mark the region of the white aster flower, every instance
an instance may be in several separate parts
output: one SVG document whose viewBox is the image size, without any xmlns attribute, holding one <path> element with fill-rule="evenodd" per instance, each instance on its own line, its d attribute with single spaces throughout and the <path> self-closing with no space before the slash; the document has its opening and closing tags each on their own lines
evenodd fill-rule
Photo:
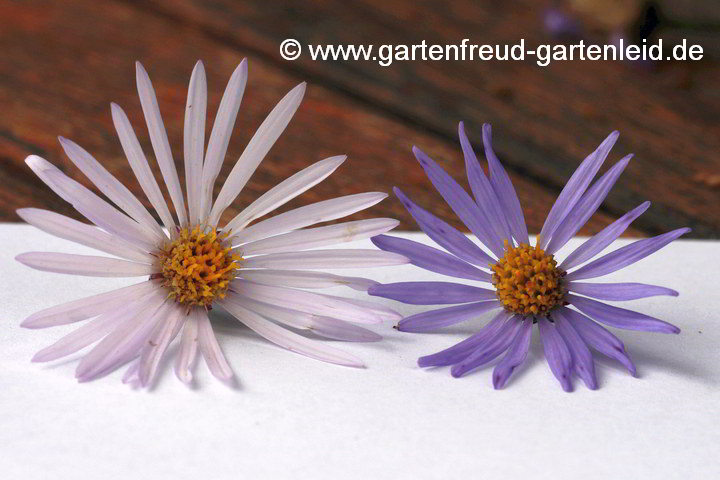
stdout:
<svg viewBox="0 0 720 480">
<path fill-rule="evenodd" d="M 207 87 L 203 63 L 197 62 L 190 80 L 184 127 L 184 160 L 187 196 L 183 193 L 153 87 L 143 65 L 136 63 L 137 86 L 152 146 L 176 215 L 172 215 L 125 113 L 118 105 L 112 103 L 112 118 L 130 166 L 163 225 L 159 224 L 141 202 L 84 149 L 67 139 L 59 138 L 65 153 L 115 207 L 38 156 L 30 155 L 25 162 L 48 186 L 94 225 L 89 225 L 50 211 L 30 208 L 17 211 L 25 221 L 53 235 L 99 250 L 114 257 L 31 251 L 17 256 L 17 260 L 37 270 L 93 277 L 150 277 L 144 281 L 127 287 L 48 308 L 29 316 L 21 325 L 28 328 L 43 328 L 87 320 L 81 327 L 35 355 L 33 361 L 43 362 L 58 359 L 95 344 L 77 365 L 76 378 L 87 382 L 130 362 L 124 382 L 147 387 L 155 378 L 161 358 L 175 337 L 181 336 L 174 369 L 179 379 L 190 384 L 195 359 L 199 350 L 213 376 L 227 382 L 234 376 L 213 333 L 207 312 L 218 305 L 258 334 L 283 347 L 317 359 L 346 366 L 361 367 L 364 363 L 354 356 L 284 328 L 309 330 L 323 337 L 351 341 L 379 340 L 378 334 L 353 324 L 370 324 L 401 317 L 396 312 L 371 303 L 302 290 L 344 285 L 365 292 L 375 281 L 318 272 L 323 269 L 385 266 L 408 262 L 404 256 L 378 250 L 314 248 L 371 237 L 392 230 L 398 222 L 392 219 L 371 219 L 311 228 L 303 228 L 351 215 L 382 201 L 387 194 L 375 192 L 349 195 L 304 206 L 258 222 L 252 223 L 320 182 L 341 165 L 346 156 L 331 157 L 311 165 L 266 192 L 224 226 L 218 225 L 222 214 L 231 205 L 297 110 L 305 91 L 305 82 L 292 89 L 268 115 L 242 153 L 213 202 L 213 188 L 225 156 L 247 80 L 247 63 L 244 59 L 234 72 L 223 95 L 206 149 L 205 130 Z"/>
</svg>

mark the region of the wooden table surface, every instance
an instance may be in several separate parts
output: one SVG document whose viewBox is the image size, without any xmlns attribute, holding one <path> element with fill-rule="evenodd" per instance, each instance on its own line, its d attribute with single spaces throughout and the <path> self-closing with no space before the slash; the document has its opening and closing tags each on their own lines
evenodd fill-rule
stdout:
<svg viewBox="0 0 720 480">
<path fill-rule="evenodd" d="M 665 62 L 652 70 L 621 62 L 558 62 L 542 68 L 533 62 L 397 62 L 386 68 L 372 62 L 313 62 L 306 53 L 293 63 L 279 57 L 281 40 L 292 37 L 304 44 L 370 44 L 457 43 L 464 38 L 482 44 L 513 44 L 523 37 L 529 45 L 553 42 L 541 28 L 541 10 L 536 1 L 425 0 L 421 1 L 330 0 L 306 1 L 161 0 L 150 2 L 114 0 L 81 0 L 64 2 L 0 0 L 0 221 L 18 221 L 14 210 L 28 205 L 74 215 L 71 208 L 42 185 L 22 162 L 29 153 L 41 155 L 79 180 L 85 181 L 62 152 L 55 136 L 67 136 L 88 150 L 135 192 L 140 192 L 112 128 L 109 105 L 114 100 L 126 110 L 149 157 L 151 150 L 135 89 L 134 60 L 141 60 L 153 80 L 180 172 L 183 117 L 187 85 L 194 62 L 203 59 L 209 79 L 209 113 L 213 117 L 228 77 L 242 58 L 249 58 L 249 80 L 221 179 L 227 174 L 256 127 L 285 92 L 304 79 L 310 84 L 304 101 L 290 125 L 226 216 L 232 215 L 272 185 L 317 160 L 340 153 L 350 157 L 337 173 L 287 206 L 368 190 L 390 191 L 395 184 L 426 208 L 458 225 L 411 155 L 411 145 L 419 145 L 466 185 L 456 123 L 463 119 L 479 155 L 481 124 L 492 123 L 496 149 L 515 183 L 532 232 L 538 232 L 554 198 L 579 162 L 613 129 L 622 132 L 610 160 L 634 151 L 635 157 L 599 212 L 581 233 L 591 234 L 646 199 L 654 204 L 627 233 L 645 236 L 688 225 L 697 238 L 720 238 L 720 63 L 712 54 L 718 50 L 717 30 L 710 24 L 704 33 L 709 53 L 702 62 Z M 391 216 L 402 220 L 401 229 L 417 229 L 397 200 L 391 198 L 356 217 Z"/>
</svg>

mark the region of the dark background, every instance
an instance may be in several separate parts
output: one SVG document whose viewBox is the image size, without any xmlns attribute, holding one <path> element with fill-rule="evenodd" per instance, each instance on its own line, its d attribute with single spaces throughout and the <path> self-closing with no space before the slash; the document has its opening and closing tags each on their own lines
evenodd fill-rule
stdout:
<svg viewBox="0 0 720 480">
<path fill-rule="evenodd" d="M 395 1 L 296 1 L 168 0 L 164 1 L 88 0 L 55 2 L 0 0 L 0 221 L 19 221 L 13 210 L 29 205 L 73 215 L 71 208 L 40 183 L 22 161 L 31 152 L 45 157 L 79 180 L 83 177 L 63 154 L 55 136 L 62 135 L 79 142 L 134 191 L 142 195 L 122 153 L 112 125 L 108 104 L 113 100 L 125 108 L 150 159 L 151 150 L 135 89 L 134 60 L 142 61 L 153 80 L 180 173 L 182 162 L 182 129 L 187 83 L 196 59 L 204 60 L 209 82 L 209 115 L 212 120 L 229 75 L 244 56 L 249 59 L 249 80 L 221 179 L 226 175 L 252 133 L 275 103 L 294 85 L 306 79 L 310 86 L 300 110 L 227 215 L 227 219 L 272 185 L 313 162 L 334 154 L 349 154 L 349 161 L 334 175 L 287 207 L 344 194 L 401 187 L 417 202 L 457 225 L 451 212 L 432 188 L 411 154 L 411 145 L 419 145 L 466 185 L 456 123 L 463 119 L 479 155 L 481 123 L 492 123 L 496 149 L 514 181 L 532 232 L 537 233 L 555 197 L 576 166 L 612 129 L 621 130 L 611 161 L 633 151 L 635 158 L 599 212 L 581 233 L 594 233 L 612 220 L 648 198 L 654 205 L 628 231 L 629 235 L 650 235 L 688 224 L 697 238 L 720 237 L 720 63 L 720 7 L 716 0 L 658 2 L 575 0 L 554 5 L 578 23 L 574 34 L 602 44 L 614 36 L 663 38 L 669 43 L 684 37 L 705 47 L 705 59 L 699 62 L 564 62 L 541 68 L 533 62 L 397 62 L 386 68 L 374 62 L 313 62 L 306 53 L 296 62 L 283 61 L 277 48 L 286 37 L 308 44 L 368 44 L 459 43 L 464 37 L 477 44 L 514 44 L 524 37 L 529 46 L 563 41 L 543 26 L 547 3 L 531 0 L 509 2 L 456 0 Z M 401 229 L 417 228 L 393 197 L 359 216 L 391 216 L 402 220 Z"/>
</svg>

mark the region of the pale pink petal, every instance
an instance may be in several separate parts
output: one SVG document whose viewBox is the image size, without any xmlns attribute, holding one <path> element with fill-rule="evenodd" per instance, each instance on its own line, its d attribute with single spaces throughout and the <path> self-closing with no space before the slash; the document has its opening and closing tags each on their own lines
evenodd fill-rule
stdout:
<svg viewBox="0 0 720 480">
<path fill-rule="evenodd" d="M 336 299 L 314 293 L 287 288 L 256 284 L 246 281 L 235 280 L 232 284 L 232 290 L 240 294 L 258 301 L 318 315 L 325 316 L 358 323 L 372 324 L 382 322 L 382 317 L 367 308 L 356 305 L 345 300 Z"/>
<path fill-rule="evenodd" d="M 242 278 L 256 283 L 297 288 L 327 288 L 341 286 L 346 286 L 359 291 L 366 291 L 378 282 L 372 280 L 359 277 L 355 277 L 341 276 L 323 272 L 295 270 L 267 270 L 243 270 L 242 274 Z"/>
<path fill-rule="evenodd" d="M 362 327 L 339 320 L 327 317 L 315 317 L 312 326 L 308 329 L 316 334 L 324 337 L 343 341 L 358 342 L 373 342 L 382 340 L 382 336 L 372 331 Z"/>
<path fill-rule="evenodd" d="M 119 257 L 144 263 L 152 263 L 156 258 L 131 244 L 94 226 L 86 224 L 54 212 L 33 208 L 25 208 L 15 211 L 19 216 L 29 224 L 52 235 Z"/>
<path fill-rule="evenodd" d="M 167 204 L 153 173 L 152 172 L 134 131 L 124 111 L 117 104 L 111 103 L 111 111 L 114 125 L 126 156 L 131 167 L 142 189 L 169 232 L 174 232 L 175 222 L 168 208 Z"/>
<path fill-rule="evenodd" d="M 294 328 L 310 331 L 318 335 L 338 340 L 364 342 L 377 341 L 383 338 L 374 332 L 339 319 L 315 315 L 300 311 L 256 301 L 236 293 L 227 296 L 226 301 L 233 303 L 252 311 L 270 320 L 283 323 Z"/>
<path fill-rule="evenodd" d="M 92 222 L 109 232 L 141 248 L 145 251 L 152 251 L 155 247 L 155 241 L 151 232 L 145 230 L 138 224 L 77 182 L 71 179 L 54 166 L 40 157 L 31 155 L 25 161 L 35 174 L 59 196 L 72 205 L 75 209 Z"/>
<path fill-rule="evenodd" d="M 58 137 L 62 147 L 67 155 L 73 162 L 97 188 L 101 192 L 131 217 L 155 234 L 156 240 L 160 241 L 166 238 L 164 232 L 147 210 L 131 191 L 109 172 L 88 152 L 74 142 L 63 137 Z"/>
<path fill-rule="evenodd" d="M 386 198 L 388 194 L 377 192 L 369 192 L 336 198 L 315 203 L 292 210 L 259 222 L 230 236 L 234 246 L 269 237 L 319 223 L 344 217 L 372 206 Z"/>
<path fill-rule="evenodd" d="M 201 313 L 198 309 L 192 309 L 184 324 L 183 331 L 180 343 L 180 351 L 177 355 L 175 361 L 175 371 L 176 375 L 183 383 L 188 384 L 192 383 L 193 375 L 191 370 L 197 355 L 198 345 L 198 319 Z"/>
<path fill-rule="evenodd" d="M 381 336 L 369 330 L 341 320 L 315 315 L 300 311 L 256 301 L 236 293 L 227 296 L 226 302 L 234 303 L 256 313 L 270 320 L 276 321 L 297 329 L 307 330 L 323 337 L 346 341 L 368 342 L 381 340 Z"/>
<path fill-rule="evenodd" d="M 58 172 L 62 173 L 58 168 L 43 158 L 36 155 L 30 155 L 25 158 L 25 162 L 28 167 L 49 187 L 61 198 L 67 202 L 72 204 L 72 201 L 69 196 L 65 194 L 65 192 L 55 186 L 48 176 L 48 172 Z"/>
<path fill-rule="evenodd" d="M 146 71 L 140 62 L 136 62 L 136 78 L 139 97 L 146 121 L 151 142 L 166 185 L 175 208 L 181 226 L 186 226 L 188 222 L 182 190 L 175 165 L 154 89 Z"/>
<path fill-rule="evenodd" d="M 169 311 L 166 318 L 162 319 L 160 323 L 153 333 L 146 342 L 141 353 L 138 375 L 140 380 L 140 385 L 144 387 L 149 385 L 154 379 L 158 369 L 162 357 L 170 344 L 175 337 L 182 326 L 186 316 L 185 312 L 179 304 L 175 304 L 173 308 Z"/>
<path fill-rule="evenodd" d="M 298 252 L 304 250 L 354 241 L 367 238 L 388 232 L 398 225 L 399 221 L 387 218 L 373 218 L 373 219 L 353 221 L 332 225 L 295 231 L 252 242 L 237 248 L 236 252 L 243 256 L 287 252 Z"/>
<path fill-rule="evenodd" d="M 127 369 L 122 379 L 122 383 L 131 385 L 133 387 L 140 387 L 140 382 L 138 374 L 139 368 L 139 358 L 130 363 L 130 365 Z"/>
<path fill-rule="evenodd" d="M 235 199 L 277 139 L 285 129 L 299 106 L 305 92 L 306 84 L 303 82 L 291 90 L 274 108 L 256 131 L 230 173 L 217 198 L 211 210 L 209 224 L 217 224 L 223 212 Z"/>
<path fill-rule="evenodd" d="M 405 264 L 409 262 L 407 258 L 398 254 L 379 250 L 361 249 L 332 249 L 330 250 L 315 250 L 300 252 L 279 253 L 266 255 L 261 255 L 243 260 L 242 265 L 245 268 L 298 269 L 329 269 L 352 268 L 370 268 Z"/>
<path fill-rule="evenodd" d="M 286 349 L 323 361 L 351 367 L 364 367 L 364 363 L 357 357 L 321 343 L 309 339 L 285 329 L 263 318 L 259 315 L 235 303 L 220 301 L 221 305 L 229 312 L 248 327 L 268 340 Z"/>
<path fill-rule="evenodd" d="M 212 202 L 213 188 L 225 157 L 230 139 L 247 81 L 247 60 L 243 59 L 231 76 L 219 105 L 208 144 L 203 168 L 202 183 L 202 213 L 200 217 L 204 218 L 209 214 Z"/>
<path fill-rule="evenodd" d="M 227 302 L 235 304 L 259 314 L 266 318 L 283 323 L 294 328 L 303 329 L 309 329 L 313 324 L 314 318 L 317 316 L 309 313 L 259 301 L 235 292 L 230 292 L 226 298 Z"/>
<path fill-rule="evenodd" d="M 32 359 L 33 362 L 45 362 L 57 359 L 72 354 L 104 337 L 108 334 L 121 322 L 127 319 L 128 313 L 136 308 L 136 302 L 134 302 L 120 307 L 117 309 L 107 312 L 88 322 L 63 337 L 53 344 L 41 350 L 34 355 Z"/>
<path fill-rule="evenodd" d="M 51 188 L 62 191 L 76 210 L 96 225 L 117 236 L 135 245 L 148 252 L 156 250 L 158 241 L 152 230 L 138 223 L 118 210 L 85 187 L 66 176 L 61 171 L 48 171 L 46 174 Z"/>
<path fill-rule="evenodd" d="M 318 162 L 304 169 L 273 187 L 243 210 L 225 226 L 224 230 L 232 232 L 239 231 L 246 227 L 252 221 L 272 211 L 313 187 L 334 172 L 346 159 L 345 154 L 328 158 Z"/>
<path fill-rule="evenodd" d="M 158 267 L 115 258 L 80 255 L 51 252 L 27 252 L 17 256 L 16 260 L 25 265 L 38 270 L 51 272 L 85 276 L 102 277 L 126 277 L 150 275 L 159 271 Z"/>
<path fill-rule="evenodd" d="M 130 302 L 138 300 L 155 291 L 160 290 L 158 284 L 150 281 L 146 281 L 137 284 L 65 303 L 42 310 L 31 315 L 22 322 L 21 326 L 27 328 L 42 328 L 73 323 L 108 312 L 123 306 Z"/>
<path fill-rule="evenodd" d="M 228 381 L 234 376 L 233 371 L 227 362 L 214 334 L 213 330 L 206 312 L 200 309 L 196 309 L 198 312 L 197 320 L 198 326 L 198 343 L 199 349 L 202 354 L 209 369 L 214 376 L 222 381 Z"/>
<path fill-rule="evenodd" d="M 318 294 L 324 297 L 335 300 L 339 300 L 343 302 L 348 303 L 367 310 L 378 316 L 384 321 L 398 321 L 404 317 L 394 310 L 390 308 L 375 302 L 353 298 L 348 298 L 325 294 Z"/>
<path fill-rule="evenodd" d="M 203 158 L 205 150 L 205 124 L 207 104 L 207 82 L 203 63 L 198 61 L 193 70 L 190 81 L 186 106 L 184 128 L 184 149 L 185 171 L 189 218 L 192 225 L 200 224 L 201 219 L 201 207 Z"/>
<path fill-rule="evenodd" d="M 152 333 L 158 322 L 163 320 L 174 305 L 174 302 L 169 302 L 161 295 L 154 295 L 146 301 L 141 303 L 124 322 L 122 322 L 81 360 L 76 369 L 76 378 L 81 382 L 89 381 L 113 370 L 137 357 L 144 343 Z"/>
</svg>

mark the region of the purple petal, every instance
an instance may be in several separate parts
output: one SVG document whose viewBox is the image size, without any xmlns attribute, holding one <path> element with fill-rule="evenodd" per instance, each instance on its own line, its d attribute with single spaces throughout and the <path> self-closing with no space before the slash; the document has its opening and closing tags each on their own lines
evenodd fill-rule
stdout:
<svg viewBox="0 0 720 480">
<path fill-rule="evenodd" d="M 495 235 L 493 230 L 483 217 L 477 205 L 462 187 L 428 156 L 417 147 L 413 147 L 413 152 L 429 178 L 435 187 L 454 212 L 477 237 L 485 245 L 498 257 L 503 256 L 503 245 L 501 239 Z"/>
<path fill-rule="evenodd" d="M 690 228 L 682 228 L 658 236 L 646 239 L 640 240 L 620 248 L 570 273 L 566 277 L 566 281 L 571 281 L 599 277 L 621 269 L 634 263 L 650 255 L 684 234 L 689 232 Z"/>
<path fill-rule="evenodd" d="M 568 302 L 576 307 L 591 318 L 595 320 L 617 328 L 650 332 L 678 334 L 681 329 L 671 324 L 663 321 L 634 311 L 612 306 L 587 298 L 574 295 L 567 295 L 566 297 Z"/>
<path fill-rule="evenodd" d="M 558 330 L 562 336 L 571 354 L 573 365 L 573 369 L 577 375 L 581 378 L 589 389 L 594 390 L 598 387 L 592 355 L 587 346 L 583 340 L 563 314 L 561 310 L 557 310 L 553 312 L 553 319 Z"/>
<path fill-rule="evenodd" d="M 413 203 L 399 188 L 395 187 L 393 190 L 397 197 L 416 221 L 418 225 L 431 239 L 454 255 L 461 259 L 479 266 L 486 267 L 490 264 L 494 264 L 496 261 L 470 240 L 467 236 L 437 217 Z"/>
<path fill-rule="evenodd" d="M 675 296 L 679 295 L 677 291 L 665 287 L 650 285 L 639 283 L 597 283 L 569 282 L 568 287 L 569 291 L 598 299 L 614 301 L 624 301 L 662 295 Z"/>
<path fill-rule="evenodd" d="M 481 270 L 461 260 L 454 256 L 435 248 L 424 245 L 410 240 L 384 235 L 372 237 L 371 241 L 379 248 L 386 251 L 400 254 L 410 259 L 411 263 L 419 267 L 438 273 L 455 277 L 481 281 L 490 283 L 492 279 L 491 274 Z"/>
<path fill-rule="evenodd" d="M 538 327 L 543 345 L 545 354 L 549 367 L 562 386 L 563 390 L 568 392 L 572 391 L 572 385 L 570 379 L 570 373 L 572 366 L 572 356 L 565 342 L 555 326 L 551 324 L 546 318 L 540 317 L 538 320 Z"/>
<path fill-rule="evenodd" d="M 586 157 L 570 178 L 558 197 L 549 214 L 541 230 L 539 237 L 538 243 L 543 250 L 556 229 L 576 204 L 585 191 L 606 158 L 619 135 L 618 131 L 614 131 L 607 137 L 595 151 Z"/>
<path fill-rule="evenodd" d="M 575 206 L 568 214 L 553 234 L 546 251 L 552 255 L 565 245 L 569 239 L 573 237 L 587 221 L 596 211 L 605 199 L 617 180 L 624 170 L 632 157 L 632 155 L 628 155 L 619 161 L 598 180 L 582 197 Z"/>
<path fill-rule="evenodd" d="M 501 308 L 502 303 L 496 300 L 461 305 L 428 311 L 406 317 L 398 323 L 397 329 L 401 331 L 412 332 L 427 332 L 472 319 L 488 311 Z"/>
<path fill-rule="evenodd" d="M 515 337 L 523 322 L 514 316 L 502 325 L 494 337 L 490 339 L 460 362 L 451 368 L 451 375 L 454 377 L 460 377 L 477 368 L 491 361 L 508 349 L 508 348 Z"/>
<path fill-rule="evenodd" d="M 623 233 L 632 222 L 649 208 L 651 202 L 645 202 L 620 218 L 586 241 L 569 255 L 558 267 L 566 271 L 589 260 L 602 251 Z"/>
<path fill-rule="evenodd" d="M 599 352 L 610 358 L 614 358 L 626 367 L 633 376 L 636 375 L 636 368 L 632 361 L 626 352 L 623 342 L 605 328 L 576 311 L 562 306 L 560 309 L 569 321 L 571 321 L 574 328 L 586 343 Z"/>
<path fill-rule="evenodd" d="M 499 389 L 503 388 L 517 366 L 521 365 L 526 360 L 531 340 L 533 323 L 531 319 L 526 319 L 522 321 L 520 329 L 515 336 L 509 348 L 507 353 L 503 358 L 496 366 L 493 372 L 493 385 L 495 389 Z"/>
<path fill-rule="evenodd" d="M 367 292 L 371 295 L 383 297 L 409 304 L 422 305 L 455 304 L 473 302 L 484 300 L 492 300 L 497 298 L 494 290 L 485 289 L 466 285 L 447 282 L 400 282 L 388 284 L 378 284 L 371 287 Z"/>
<path fill-rule="evenodd" d="M 465 358 L 474 350 L 489 340 L 493 338 L 500 328 L 512 315 L 504 310 L 497 314 L 494 318 L 479 331 L 470 337 L 442 351 L 429 355 L 418 358 L 418 365 L 421 367 L 444 366 L 455 364 Z"/>
<path fill-rule="evenodd" d="M 496 236 L 503 240 L 507 239 L 511 243 L 512 237 L 506 216 L 494 191 L 490 183 L 478 161 L 471 144 L 464 130 L 464 123 L 460 122 L 458 128 L 459 137 L 465 161 L 467 177 L 477 204 L 480 209 L 484 214 L 488 222 L 492 227 Z"/>
<path fill-rule="evenodd" d="M 488 162 L 490 174 L 490 182 L 502 206 L 514 237 L 517 242 L 529 244 L 528 232 L 520 203 L 515 190 L 509 177 L 493 150 L 491 138 L 491 126 L 488 124 L 483 124 L 483 141 L 486 158 Z"/>
</svg>

